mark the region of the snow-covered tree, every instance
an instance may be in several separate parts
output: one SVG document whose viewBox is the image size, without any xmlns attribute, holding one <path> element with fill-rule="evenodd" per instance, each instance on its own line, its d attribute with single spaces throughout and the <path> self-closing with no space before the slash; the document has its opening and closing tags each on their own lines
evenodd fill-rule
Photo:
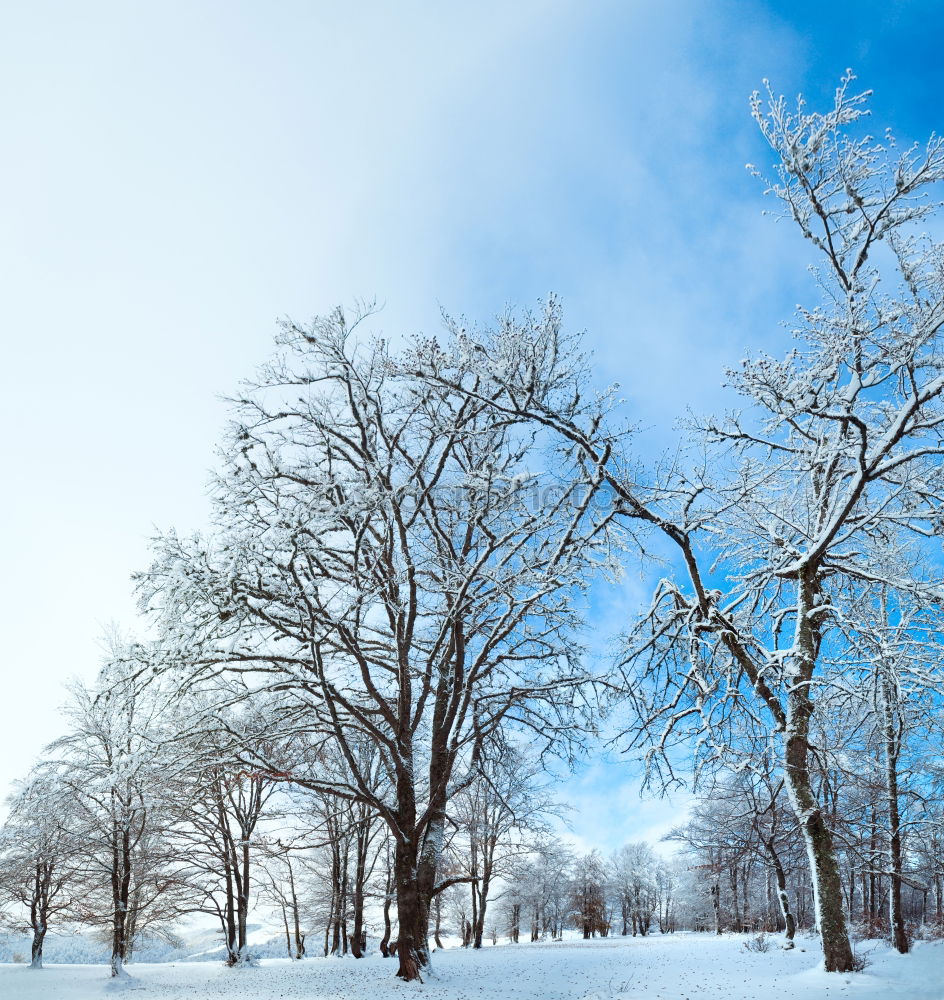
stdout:
<svg viewBox="0 0 944 1000">
<path fill-rule="evenodd" d="M 193 889 L 193 908 L 212 915 L 220 922 L 228 966 L 250 963 L 252 957 L 248 945 L 248 920 L 253 901 L 253 866 L 263 846 L 263 820 L 280 783 L 272 772 L 247 763 L 262 755 L 272 762 L 279 759 L 281 744 L 270 733 L 271 720 L 261 705 L 240 712 L 242 706 L 211 709 L 207 698 L 189 698 L 173 706 L 181 737 L 175 745 L 183 763 L 185 812 L 176 834 L 179 853 L 186 858 L 185 875 Z"/>
<path fill-rule="evenodd" d="M 505 726 L 526 727 L 545 743 L 560 740 L 572 727 L 586 676 L 573 630 L 581 615 L 575 597 L 596 559 L 607 558 L 609 511 L 593 504 L 602 482 L 599 468 L 567 451 L 541 456 L 534 431 L 508 421 L 490 405 L 427 376 L 429 370 L 475 389 L 480 383 L 478 353 L 419 340 L 400 358 L 383 342 L 359 349 L 341 311 L 304 328 L 286 323 L 280 339 L 281 352 L 236 403 L 234 426 L 224 446 L 225 462 L 215 491 L 217 531 L 210 539 L 165 536 L 157 543 L 154 566 L 140 581 L 147 605 L 162 614 L 162 650 L 189 684 L 224 672 L 241 677 L 247 695 L 276 688 L 295 719 L 330 740 L 348 767 L 344 777 L 309 781 L 328 793 L 363 802 L 383 818 L 394 838 L 401 978 L 416 979 L 428 961 L 428 924 L 449 799 L 470 778 L 484 742 Z M 386 781 L 379 789 L 365 776 L 355 748 L 365 741 L 377 747 Z"/>
<path fill-rule="evenodd" d="M 882 587 L 867 601 L 849 641 L 863 659 L 868 726 L 865 731 L 868 738 L 863 755 L 868 765 L 856 769 L 859 778 L 874 774 L 874 785 L 880 792 L 878 808 L 872 814 L 881 816 L 885 864 L 876 864 L 876 858 L 870 859 L 870 868 L 875 875 L 884 872 L 888 880 L 888 928 L 894 948 L 904 954 L 910 949 L 903 905 L 906 861 L 906 836 L 916 809 L 923 806 L 926 792 L 933 790 L 933 779 L 915 748 L 939 738 L 938 715 L 944 680 L 940 650 L 938 616 L 908 593 L 890 606 L 886 587 Z"/>
<path fill-rule="evenodd" d="M 39 766 L 16 790 L 8 801 L 8 816 L 0 834 L 0 898 L 26 912 L 26 923 L 32 935 L 31 952 L 31 968 L 42 968 L 44 939 L 52 921 L 74 918 L 80 889 L 79 874 L 81 870 L 80 851 L 76 836 L 75 815 L 64 789 L 50 769 Z"/>
<path fill-rule="evenodd" d="M 537 761 L 527 757 L 520 748 L 493 740 L 482 755 L 475 779 L 453 799 L 450 810 L 453 821 L 458 825 L 464 864 L 471 892 L 471 947 L 481 948 L 486 925 L 487 908 L 496 884 L 509 877 L 517 859 L 528 852 L 530 838 L 542 830 L 547 816 L 554 808 L 541 784 L 542 769 Z"/>
<path fill-rule="evenodd" d="M 171 716 L 159 689 L 142 682 L 128 666 L 135 656 L 123 649 L 102 670 L 94 687 L 75 684 L 66 712 L 68 732 L 48 748 L 50 767 L 71 801 L 84 876 L 80 918 L 93 926 L 109 925 L 112 976 L 123 976 L 136 939 L 147 927 L 168 925 L 186 908 L 186 887 L 180 880 L 168 833 L 179 820 L 179 794 L 180 764 L 172 749 Z"/>
<path fill-rule="evenodd" d="M 568 361 L 558 316 L 528 342 L 520 335 L 481 364 L 493 377 L 474 394 L 513 420 L 526 416 L 557 433 L 595 463 L 605 462 L 615 505 L 630 527 L 655 533 L 675 551 L 680 573 L 659 583 L 649 612 L 629 643 L 626 667 L 635 738 L 649 746 L 650 769 L 673 781 L 671 748 L 681 742 L 696 748 L 700 766 L 715 766 L 737 751 L 739 727 L 761 720 L 781 749 L 785 786 L 807 846 L 826 969 L 849 972 L 855 964 L 847 930 L 835 840 L 812 780 L 810 735 L 819 693 L 830 680 L 828 651 L 850 589 L 876 583 L 873 544 L 929 544 L 940 530 L 944 475 L 944 358 L 940 336 L 944 315 L 944 250 L 920 231 L 935 207 L 927 191 L 944 176 L 944 141 L 899 151 L 890 136 L 880 142 L 862 133 L 867 95 L 853 94 L 849 75 L 837 91 L 833 107 L 819 114 L 774 97 L 752 102 L 755 118 L 778 161 L 768 188 L 818 254 L 821 304 L 800 312 L 796 347 L 780 360 L 765 356 L 745 359 L 728 377 L 747 409 L 724 420 L 693 420 L 693 450 L 647 477 L 628 462 L 608 459 L 614 445 L 605 406 L 572 402 L 564 412 L 558 388 L 570 364 L 571 382 L 578 381 L 580 362 Z M 890 590 L 941 600 L 933 559 L 925 559 L 918 579 L 880 578 Z M 525 360 L 511 371 L 500 363 L 512 350 Z"/>
<path fill-rule="evenodd" d="M 518 934 L 524 926 L 529 930 L 529 940 L 533 942 L 549 936 L 553 939 L 560 938 L 571 913 L 571 878 L 575 860 L 572 850 L 550 834 L 543 834 L 531 842 L 529 854 L 516 859 L 509 881 L 513 888 L 512 901 L 517 908 Z"/>
<path fill-rule="evenodd" d="M 624 845 L 613 854 L 608 863 L 608 883 L 620 916 L 622 934 L 647 935 L 660 902 L 658 880 L 660 864 L 651 846 L 644 842 L 632 842 Z"/>
<path fill-rule="evenodd" d="M 366 803 L 321 793 L 307 794 L 305 817 L 311 828 L 310 836 L 318 845 L 309 865 L 318 918 L 325 928 L 324 955 L 343 955 L 349 952 L 357 959 L 366 955 L 366 909 L 385 845 L 381 821 Z"/>
<path fill-rule="evenodd" d="M 575 927 L 581 931 L 584 939 L 599 936 L 608 936 L 611 926 L 610 891 L 605 863 L 599 852 L 595 850 L 575 860 L 571 880 L 571 918 Z"/>
<path fill-rule="evenodd" d="M 300 894 L 305 889 L 304 880 L 305 870 L 304 863 L 299 857 L 294 844 L 277 838 L 266 840 L 259 861 L 261 885 L 260 895 L 278 907 L 283 923 L 286 941 L 286 949 L 289 959 L 296 961 L 303 959 L 306 953 L 306 939 L 309 933 L 308 924 L 303 915 L 305 908 Z"/>
</svg>

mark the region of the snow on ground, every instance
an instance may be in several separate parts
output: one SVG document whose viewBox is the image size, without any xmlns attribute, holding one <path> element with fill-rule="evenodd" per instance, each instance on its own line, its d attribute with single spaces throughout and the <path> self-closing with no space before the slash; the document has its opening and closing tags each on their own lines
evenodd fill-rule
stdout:
<svg viewBox="0 0 944 1000">
<path fill-rule="evenodd" d="M 847 975 L 825 974 L 818 966 L 817 941 L 811 938 L 791 953 L 775 947 L 765 954 L 744 951 L 742 937 L 681 934 L 672 936 L 485 947 L 481 952 L 450 950 L 434 954 L 434 971 L 424 984 L 402 984 L 394 978 L 395 961 L 374 957 L 358 961 L 352 959 L 266 960 L 253 969 L 231 970 L 209 963 L 143 964 L 133 966 L 133 978 L 125 982 L 111 981 L 103 966 L 72 965 L 50 966 L 40 972 L 14 965 L 0 965 L 0 999 L 9 1000 L 94 1000 L 129 995 L 155 1000 L 226 997 L 244 1000 L 396 1000 L 407 997 L 437 1000 L 660 1000 L 763 1000 L 944 1000 L 944 942 L 918 943 L 912 956 L 899 956 L 883 945 L 871 945 L 872 964 L 865 972 Z"/>
</svg>

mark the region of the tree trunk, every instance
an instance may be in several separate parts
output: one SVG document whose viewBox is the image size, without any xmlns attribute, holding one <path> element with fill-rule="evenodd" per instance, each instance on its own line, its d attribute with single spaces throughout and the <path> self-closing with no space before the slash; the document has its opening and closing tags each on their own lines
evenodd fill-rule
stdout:
<svg viewBox="0 0 944 1000">
<path fill-rule="evenodd" d="M 730 868 L 729 877 L 731 889 L 732 907 L 732 914 L 735 932 L 743 932 L 743 923 L 740 906 L 739 897 L 738 874 L 737 864 L 733 863 Z"/>
<path fill-rule="evenodd" d="M 250 853 L 248 834 L 243 833 L 242 852 L 242 873 L 237 872 L 237 879 L 239 888 L 238 903 L 238 951 L 240 963 L 248 963 L 250 959 L 248 948 L 248 928 Z"/>
<path fill-rule="evenodd" d="M 418 877 L 419 859 L 415 844 L 398 842 L 395 848 L 394 870 L 397 893 L 397 909 L 399 926 L 397 952 L 399 963 L 397 975 L 406 981 L 422 979 L 421 971 L 431 965 L 428 945 L 428 900 L 423 898 Z"/>
<path fill-rule="evenodd" d="M 472 946 L 478 926 L 478 880 L 475 866 L 473 864 L 472 869 L 472 879 L 470 883 L 471 903 L 471 920 L 469 924 L 469 932 L 465 937 L 463 943 L 463 947 L 467 947 Z"/>
<path fill-rule="evenodd" d="M 898 761 L 900 754 L 900 730 L 901 720 L 898 708 L 897 690 L 887 672 L 883 670 L 883 700 L 885 739 L 887 807 L 889 819 L 889 852 L 890 874 L 889 913 L 892 942 L 896 950 L 903 954 L 909 952 L 909 946 L 902 909 L 901 895 L 902 879 L 902 848 L 899 803 L 898 772 Z"/>
<path fill-rule="evenodd" d="M 392 880 L 388 875 L 388 882 L 383 905 L 383 912 L 384 932 L 379 945 L 380 952 L 384 958 L 389 957 L 389 947 L 392 929 L 390 914 L 392 903 L 392 895 L 393 889 Z"/>
<path fill-rule="evenodd" d="M 349 941 L 348 936 L 347 923 L 349 886 L 348 871 L 349 856 L 347 843 L 342 852 L 341 881 L 339 892 L 339 922 L 341 942 L 341 955 L 347 954 Z"/>
<path fill-rule="evenodd" d="M 774 899 L 772 873 L 769 866 L 766 871 L 765 884 L 766 906 L 766 916 L 764 930 L 769 933 L 779 928 L 779 919 L 774 915 L 773 897 Z"/>
<path fill-rule="evenodd" d="M 341 927 L 342 911 L 345 904 L 342 893 L 342 862 L 340 834 L 335 828 L 331 836 L 332 867 L 331 886 L 331 902 L 325 955 L 341 955 Z"/>
<path fill-rule="evenodd" d="M 33 896 L 30 909 L 30 924 L 33 931 L 33 938 L 31 948 L 31 968 L 42 969 L 43 965 L 43 945 L 47 927 L 48 901 L 49 869 L 43 870 L 42 864 L 36 864 L 35 877 Z"/>
<path fill-rule="evenodd" d="M 288 865 L 288 869 L 294 928 L 295 952 L 295 960 L 301 960 L 305 954 L 304 936 L 301 931 L 299 908 L 292 865 L 290 859 Z"/>
<path fill-rule="evenodd" d="M 869 888 L 868 924 L 870 935 L 874 933 L 877 924 L 879 895 L 878 890 L 876 871 L 880 863 L 878 851 L 878 820 L 874 803 L 871 810 L 869 854 L 868 858 L 869 872 L 868 880 Z"/>
<path fill-rule="evenodd" d="M 43 944 L 46 931 L 45 926 L 41 925 L 34 928 L 31 950 L 31 960 L 30 967 L 34 969 L 43 969 Z"/>
<path fill-rule="evenodd" d="M 444 946 L 440 938 L 441 928 L 441 914 L 442 908 L 441 895 L 437 895 L 434 902 L 435 914 L 434 941 L 436 948 L 441 950 Z"/>
<path fill-rule="evenodd" d="M 126 924 L 126 943 L 125 962 L 128 963 L 132 961 L 134 951 L 135 941 L 138 931 L 138 919 L 140 911 L 140 889 L 137 885 L 129 900 Z"/>
<path fill-rule="evenodd" d="M 785 782 L 791 803 L 803 833 L 809 860 L 815 911 L 827 972 L 851 972 L 854 967 L 854 957 L 846 926 L 841 877 L 831 834 L 813 790 L 809 768 L 809 730 L 813 709 L 810 688 L 820 643 L 819 628 L 814 618 L 819 590 L 813 576 L 798 580 L 798 603 L 795 645 L 794 674 L 787 698 L 785 749 Z"/>
<path fill-rule="evenodd" d="M 776 880 L 777 892 L 781 913 L 785 927 L 784 949 L 789 950 L 793 948 L 796 929 L 796 923 L 790 908 L 789 897 L 787 891 L 785 873 L 778 854 L 772 840 L 764 843 L 773 865 Z"/>
<path fill-rule="evenodd" d="M 236 922 L 236 895 L 231 862 L 227 860 L 224 866 L 226 900 L 223 921 L 226 951 L 227 955 L 226 964 L 232 966 L 238 961 L 238 952 Z"/>
<path fill-rule="evenodd" d="M 392 931 L 390 915 L 395 887 L 395 878 L 390 856 L 390 842 L 388 838 L 385 850 L 386 861 L 385 868 L 385 888 L 382 912 L 383 916 L 384 932 L 379 944 L 379 950 L 384 958 L 389 957 L 391 953 L 389 947 Z"/>
<path fill-rule="evenodd" d="M 356 848 L 356 858 L 353 889 L 352 893 L 353 931 L 351 938 L 351 952 L 354 957 L 359 959 L 365 955 L 366 949 L 366 932 L 363 926 L 364 904 L 364 885 L 366 878 L 367 852 L 365 825 L 362 821 L 358 829 Z"/>
<path fill-rule="evenodd" d="M 821 935 L 826 971 L 851 971 L 853 966 L 852 951 L 846 928 L 840 877 L 831 835 L 813 795 L 808 768 L 808 747 L 805 734 L 788 736 L 786 759 L 786 783 L 800 823 L 808 853 L 816 924 Z"/>
<path fill-rule="evenodd" d="M 813 895 L 817 925 L 821 936 L 826 972 L 853 972 L 853 953 L 847 932 L 840 874 L 835 854 L 832 836 L 814 799 L 807 764 L 808 747 L 805 739 L 792 736 L 788 738 L 787 759 L 787 784 L 799 818 L 810 862 Z"/>
<path fill-rule="evenodd" d="M 406 840 L 399 838 L 395 844 L 394 871 L 397 890 L 398 930 L 397 955 L 399 959 L 398 976 L 406 981 L 418 979 L 422 982 L 422 970 L 431 965 L 429 945 L 429 914 L 435 889 L 446 819 L 444 792 L 436 806 L 431 805 L 428 821 L 419 848 L 415 839 Z M 401 817 L 411 819 L 416 815 L 412 785 L 400 789 Z M 401 828 L 416 828 L 415 820 L 407 824 L 401 821 Z M 432 763 L 430 774 L 439 773 Z"/>
<path fill-rule="evenodd" d="M 472 946 L 475 949 L 481 949 L 485 928 L 488 895 L 490 884 L 490 872 L 484 871 L 478 887 L 478 912 L 477 919 L 474 926 L 474 932 Z"/>
<path fill-rule="evenodd" d="M 720 882 L 716 880 L 711 887 L 711 892 L 715 926 L 715 933 L 720 936 L 722 933 L 722 927 L 720 905 Z"/>
<path fill-rule="evenodd" d="M 131 840 L 130 831 L 126 827 L 114 830 L 112 883 L 113 897 L 111 967 L 111 977 L 123 977 L 127 975 L 124 967 L 128 947 L 127 928 L 128 924 L 131 875 Z"/>
<path fill-rule="evenodd" d="M 290 960 L 294 959 L 292 945 L 286 906 L 283 904 L 281 908 L 282 910 L 285 934 L 286 939 L 287 955 Z"/>
</svg>

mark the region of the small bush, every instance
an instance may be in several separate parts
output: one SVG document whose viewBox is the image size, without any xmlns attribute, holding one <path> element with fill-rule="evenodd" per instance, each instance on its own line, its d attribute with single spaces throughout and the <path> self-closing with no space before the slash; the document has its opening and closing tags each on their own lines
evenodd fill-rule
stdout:
<svg viewBox="0 0 944 1000">
<path fill-rule="evenodd" d="M 744 942 L 744 947 L 748 952 L 765 953 L 769 951 L 771 947 L 770 936 L 765 932 L 761 932 L 754 937 L 749 939 Z"/>
<path fill-rule="evenodd" d="M 854 948 L 853 953 L 853 972 L 862 972 L 873 963 L 866 953 L 857 951 Z"/>
<path fill-rule="evenodd" d="M 14 952 L 11 957 L 11 962 L 18 964 L 23 964 L 26 962 L 26 958 L 24 954 L 20 952 Z"/>
</svg>

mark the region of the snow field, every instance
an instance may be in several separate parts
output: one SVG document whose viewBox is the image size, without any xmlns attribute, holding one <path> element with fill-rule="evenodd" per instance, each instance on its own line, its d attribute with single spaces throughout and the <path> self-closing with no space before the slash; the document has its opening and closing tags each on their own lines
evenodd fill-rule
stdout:
<svg viewBox="0 0 944 1000">
<path fill-rule="evenodd" d="M 433 974 L 422 984 L 404 984 L 395 979 L 395 962 L 375 955 L 366 959 L 309 959 L 296 964 L 282 959 L 265 960 L 252 969 L 232 970 L 209 963 L 144 964 L 131 966 L 132 978 L 123 982 L 110 980 L 106 966 L 54 965 L 37 972 L 22 966 L 0 965 L 0 999 L 8 1000 L 92 1000 L 133 993 L 145 1000 L 182 1000 L 223 997 L 251 1000 L 386 1000 L 408 996 L 452 1000 L 716 1000 L 898 1000 L 944 1000 L 944 942 L 918 942 L 912 955 L 902 957 L 882 944 L 866 944 L 872 963 L 865 972 L 848 975 L 825 974 L 819 966 L 818 941 L 802 938 L 796 951 L 784 952 L 774 945 L 768 953 L 749 953 L 743 949 L 744 937 L 679 934 L 664 937 L 599 939 L 590 941 L 489 946 L 478 952 L 453 948 L 435 953 Z"/>
</svg>

